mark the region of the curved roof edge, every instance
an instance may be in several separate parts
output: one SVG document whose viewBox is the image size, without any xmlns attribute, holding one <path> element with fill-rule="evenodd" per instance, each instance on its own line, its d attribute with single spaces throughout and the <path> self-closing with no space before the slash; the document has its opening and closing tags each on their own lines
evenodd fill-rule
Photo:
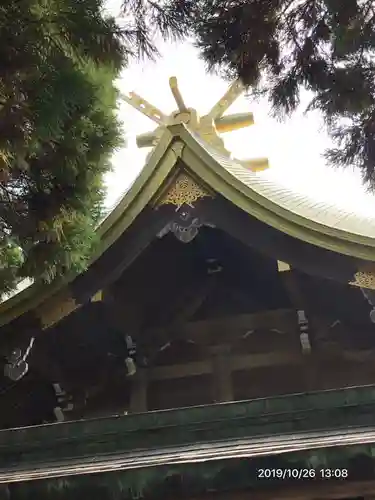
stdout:
<svg viewBox="0 0 375 500">
<path fill-rule="evenodd" d="M 327 204 L 314 206 L 303 197 L 293 197 L 291 192 L 253 173 L 238 163 L 227 158 L 212 150 L 183 125 L 174 125 L 167 128 L 157 145 L 148 157 L 146 164 L 135 181 L 112 212 L 106 217 L 97 230 L 101 240 L 98 250 L 91 260 L 90 265 L 98 259 L 127 229 L 141 212 L 158 194 L 180 157 L 188 169 L 199 179 L 226 198 L 239 208 L 272 227 L 293 237 L 322 248 L 367 261 L 368 263 L 375 262 L 375 220 L 369 223 L 369 235 L 357 234 L 346 229 L 369 221 L 353 214 L 336 213 L 336 224 L 331 226 L 327 223 L 334 214 L 334 207 Z M 49 309 L 60 310 L 60 319 L 81 305 L 75 303 L 68 286 L 78 275 L 72 274 L 63 279 L 42 287 L 36 283 L 0 305 L 0 326 L 9 323 L 24 313 L 36 309 L 47 320 L 43 324 L 48 328 Z M 367 284 L 367 288 L 375 288 L 375 279 Z M 345 229 L 345 219 L 348 227 Z"/>
<path fill-rule="evenodd" d="M 306 197 L 300 196 L 253 172 L 234 161 L 209 148 L 200 138 L 195 136 L 182 125 L 168 127 L 176 136 L 180 137 L 188 147 L 184 149 L 182 158 L 189 168 L 206 183 L 240 208 L 265 223 L 291 236 L 326 249 L 346 255 L 370 261 L 375 262 L 375 219 L 366 218 L 341 210 L 336 210 L 333 205 L 314 202 Z M 367 234 L 363 231 L 359 234 L 355 232 L 363 228 L 367 226 Z"/>
</svg>

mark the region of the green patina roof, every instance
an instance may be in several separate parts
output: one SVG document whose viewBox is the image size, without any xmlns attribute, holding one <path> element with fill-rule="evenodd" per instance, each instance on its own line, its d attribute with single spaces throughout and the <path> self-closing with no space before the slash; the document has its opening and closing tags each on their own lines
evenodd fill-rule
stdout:
<svg viewBox="0 0 375 500">
<path fill-rule="evenodd" d="M 333 204 L 325 202 L 318 202 L 312 198 L 295 192 L 267 178 L 267 171 L 263 174 L 255 173 L 239 164 L 236 160 L 229 159 L 210 148 L 198 137 L 194 135 L 193 140 L 221 167 L 223 172 L 227 172 L 244 186 L 235 186 L 249 198 L 263 206 L 269 207 L 273 211 L 279 213 L 287 219 L 302 223 L 322 233 L 334 235 L 346 240 L 375 246 L 375 217 L 364 217 L 351 212 L 339 209 Z M 188 136 L 185 141 L 194 149 L 194 145 Z M 202 159 L 206 162 L 211 161 L 206 157 Z"/>
<path fill-rule="evenodd" d="M 255 173 L 212 149 L 183 125 L 174 125 L 168 127 L 158 144 L 149 156 L 145 166 L 136 180 L 117 206 L 98 228 L 101 239 L 101 243 L 93 261 L 100 257 L 127 229 L 141 212 L 158 193 L 173 170 L 178 168 L 179 160 L 199 179 L 245 212 L 263 222 L 289 235 L 322 248 L 368 261 L 375 261 L 375 220 L 338 210 L 334 206 L 315 202 L 280 186 L 261 175 Z M 36 307 L 60 291 L 76 277 L 72 275 L 63 280 L 44 287 L 33 285 L 9 300 L 0 305 L 0 325 L 5 324 L 27 311 Z"/>
<path fill-rule="evenodd" d="M 362 217 L 355 214 L 339 210 L 333 205 L 326 203 L 318 203 L 307 197 L 295 193 L 290 190 L 271 181 L 265 177 L 246 168 L 234 160 L 228 158 L 213 150 L 198 137 L 191 134 L 187 129 L 176 126 L 174 133 L 180 137 L 187 146 L 182 153 L 182 158 L 187 165 L 191 169 L 208 184 L 240 208 L 256 218 L 285 233 L 318 246 L 347 255 L 368 260 L 375 261 L 375 219 Z"/>
<path fill-rule="evenodd" d="M 374 455 L 375 432 L 372 426 L 375 398 L 375 386 L 365 386 L 245 401 L 105 418 L 6 430 L 0 431 L 0 483 L 4 482 L 119 470 L 130 470 L 134 473 L 136 469 L 236 459 L 242 456 L 253 459 L 270 456 L 287 456 L 293 461 L 300 452 L 308 452 L 305 459 L 317 458 L 322 450 L 317 466 L 338 466 L 337 457 L 344 459 L 357 454 Z"/>
</svg>

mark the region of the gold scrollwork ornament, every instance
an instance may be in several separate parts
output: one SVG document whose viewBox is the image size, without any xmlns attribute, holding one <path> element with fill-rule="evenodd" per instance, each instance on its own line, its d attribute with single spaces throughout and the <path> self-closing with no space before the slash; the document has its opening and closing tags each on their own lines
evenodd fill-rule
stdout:
<svg viewBox="0 0 375 500">
<path fill-rule="evenodd" d="M 355 279 L 349 283 L 352 285 L 357 286 L 363 288 L 371 289 L 375 290 L 375 273 L 371 272 L 358 271 L 355 275 Z"/>
<path fill-rule="evenodd" d="M 157 206 L 161 206 L 170 204 L 175 206 L 177 212 L 184 204 L 194 209 L 194 203 L 203 198 L 208 197 L 212 197 L 212 195 L 198 184 L 186 174 L 182 174 L 177 177 L 174 183 L 170 188 L 158 201 Z"/>
</svg>

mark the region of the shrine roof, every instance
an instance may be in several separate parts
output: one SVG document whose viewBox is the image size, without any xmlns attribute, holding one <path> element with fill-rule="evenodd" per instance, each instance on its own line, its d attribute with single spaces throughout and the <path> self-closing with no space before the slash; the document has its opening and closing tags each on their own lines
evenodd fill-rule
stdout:
<svg viewBox="0 0 375 500">
<path fill-rule="evenodd" d="M 197 183 L 228 200 L 239 209 L 280 232 L 312 245 L 368 263 L 375 262 L 375 220 L 340 210 L 328 203 L 320 203 L 292 191 L 268 179 L 266 175 L 252 170 L 250 164 L 233 158 L 220 144 L 221 140 L 216 133 L 215 127 L 211 124 L 210 136 L 205 136 L 201 129 L 183 123 L 183 112 L 180 118 L 176 115 L 173 120 L 159 127 L 151 138 L 157 138 L 156 142 L 151 141 L 153 148 L 140 174 L 115 208 L 99 227 L 100 245 L 92 260 L 92 265 L 129 230 L 140 214 L 155 203 L 161 192 L 167 188 L 172 178 L 182 171 L 192 176 Z M 59 301 L 65 301 L 67 309 L 61 316 L 68 314 L 75 308 L 69 286 L 78 276 L 70 275 L 63 280 L 47 286 L 32 285 L 22 292 L 0 305 L 0 325 L 6 324 L 28 311 L 38 308 L 44 309 L 37 316 L 46 315 L 45 308 L 56 307 Z M 224 131 L 229 131 L 230 117 L 223 117 L 221 125 Z M 249 113 L 239 118 L 247 125 Z M 368 286 L 375 289 L 375 279 Z M 192 119 L 194 110 L 189 110 Z"/>
<path fill-rule="evenodd" d="M 329 202 L 319 202 L 308 196 L 303 195 L 267 178 L 267 173 L 255 172 L 243 165 L 235 159 L 229 158 L 205 142 L 199 135 L 195 134 L 182 124 L 169 126 L 163 135 L 156 149 L 151 153 L 145 166 L 138 178 L 113 211 L 98 229 L 100 233 L 110 239 L 103 241 L 102 251 L 110 244 L 112 229 L 120 219 L 125 225 L 133 219 L 134 212 L 131 208 L 137 194 L 146 201 L 143 206 L 155 195 L 157 190 L 141 194 L 149 180 L 159 179 L 152 185 L 158 189 L 176 167 L 177 161 L 180 157 L 184 165 L 208 186 L 256 218 L 285 233 L 312 244 L 337 252 L 375 262 L 375 218 L 362 216 L 339 208 Z"/>
</svg>

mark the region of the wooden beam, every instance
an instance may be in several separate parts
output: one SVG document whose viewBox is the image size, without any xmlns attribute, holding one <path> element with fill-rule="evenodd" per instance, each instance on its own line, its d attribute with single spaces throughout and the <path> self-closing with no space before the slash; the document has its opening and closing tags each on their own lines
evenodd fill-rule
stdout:
<svg viewBox="0 0 375 500">
<path fill-rule="evenodd" d="M 198 288 L 194 286 L 194 291 L 189 290 L 188 292 L 190 300 L 183 297 L 182 306 L 177 313 L 171 324 L 167 329 L 169 339 L 171 335 L 175 338 L 180 337 L 183 324 L 187 322 L 201 306 L 215 286 L 217 281 L 216 275 L 208 275 Z"/>
<path fill-rule="evenodd" d="M 150 368 L 150 372 L 149 376 L 150 380 L 154 381 L 167 380 L 179 378 L 191 377 L 205 375 L 212 373 L 212 365 L 211 360 L 205 360 L 203 361 L 199 361 L 182 364 L 171 365 L 161 366 Z"/>
<path fill-rule="evenodd" d="M 155 238 L 158 233 L 171 219 L 174 215 L 173 210 L 169 207 L 165 207 L 157 212 L 148 206 L 135 220 L 129 228 L 120 235 L 116 240 L 112 234 L 113 243 L 95 260 L 91 264 L 85 272 L 81 274 L 71 283 L 70 288 L 73 297 L 78 304 L 83 304 L 89 301 L 94 294 L 100 289 L 103 289 L 118 279 L 121 275 L 150 244 Z"/>
<path fill-rule="evenodd" d="M 227 369 L 234 371 L 248 370 L 263 367 L 268 367 L 278 365 L 300 364 L 305 361 L 298 353 L 282 352 L 270 352 L 272 353 L 253 354 L 232 356 L 228 357 L 228 365 Z M 161 366 L 150 368 L 149 380 L 164 380 L 181 378 L 205 375 L 213 373 L 213 364 L 211 359 L 201 361 L 197 361 L 183 364 Z"/>
<path fill-rule="evenodd" d="M 297 325 L 296 312 L 292 309 L 281 309 L 277 310 L 271 310 L 250 314 L 244 314 L 200 321 L 187 322 L 178 326 L 179 330 L 179 337 L 188 339 L 200 344 L 207 345 L 214 345 L 227 343 L 239 338 L 248 331 L 258 329 L 276 329 L 286 333 L 293 332 L 297 332 Z M 165 328 L 154 328 L 145 330 L 141 334 L 146 344 L 151 345 L 157 345 L 161 346 L 170 341 L 170 330 Z"/>
<path fill-rule="evenodd" d="M 295 272 L 290 268 L 281 270 L 278 263 L 279 272 L 284 285 L 286 291 L 288 295 L 293 306 L 298 310 L 304 310 L 307 306 L 305 299 L 298 282 Z"/>
<path fill-rule="evenodd" d="M 183 295 L 179 301 L 179 305 L 175 311 L 174 316 L 167 327 L 159 328 L 153 328 L 141 331 L 137 341 L 140 348 L 146 357 L 152 357 L 158 349 L 167 343 L 173 340 L 182 339 L 185 337 L 184 326 L 204 302 L 210 293 L 215 288 L 217 281 L 217 275 L 213 274 L 205 277 L 198 287 L 196 286 Z"/>
<path fill-rule="evenodd" d="M 228 369 L 232 372 L 262 368 L 290 365 L 305 367 L 306 357 L 301 355 L 297 352 L 283 351 L 274 351 L 274 352 L 238 355 L 228 356 Z M 209 375 L 213 373 L 213 364 L 210 358 L 205 360 L 171 365 L 149 367 L 149 380 L 158 381 L 205 375 Z M 339 359 L 350 362 L 365 362 L 375 357 L 375 350 L 348 350 L 342 349 L 329 354 L 321 353 L 312 357 L 311 365 L 313 369 L 317 371 L 322 369 L 321 367 Z M 373 365 L 366 365 L 366 367 Z"/>
</svg>

